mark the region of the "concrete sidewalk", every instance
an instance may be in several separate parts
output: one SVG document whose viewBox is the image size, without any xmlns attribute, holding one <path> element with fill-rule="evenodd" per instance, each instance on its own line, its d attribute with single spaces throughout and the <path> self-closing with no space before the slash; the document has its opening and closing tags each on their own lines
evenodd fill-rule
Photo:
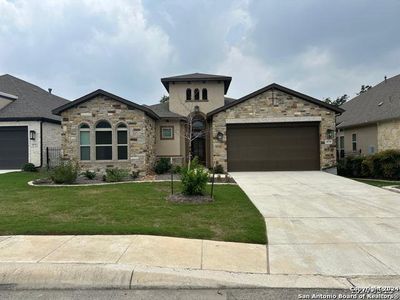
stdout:
<svg viewBox="0 0 400 300">
<path fill-rule="evenodd" d="M 0 236 L 0 288 L 5 289 L 111 289 L 156 288 L 210 288 L 267 287 L 332 288 L 347 289 L 353 286 L 362 286 L 377 285 L 400 286 L 400 276 L 355 276 L 351 277 L 289 274 L 268 274 L 266 245 L 262 245 L 154 236 L 128 235 L 99 236 Z"/>
<path fill-rule="evenodd" d="M 267 273 L 267 254 L 265 245 L 211 241 L 207 240 L 189 239 L 157 236 L 135 235 L 94 235 L 90 236 L 81 235 L 73 236 L 0 236 L 0 263 L 8 262 L 17 263 L 57 263 L 112 264 L 126 264 L 138 266 L 174 268 L 198 270 L 213 270 L 234 272 Z"/>
</svg>

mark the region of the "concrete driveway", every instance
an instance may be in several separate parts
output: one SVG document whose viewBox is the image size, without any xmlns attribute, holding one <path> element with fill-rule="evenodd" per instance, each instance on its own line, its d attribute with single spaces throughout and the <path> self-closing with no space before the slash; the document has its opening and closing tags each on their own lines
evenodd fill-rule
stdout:
<svg viewBox="0 0 400 300">
<path fill-rule="evenodd" d="M 341 177 L 318 171 L 308 172 L 235 172 L 231 174 L 265 218 L 269 243 L 268 247 L 269 271 L 274 274 L 315 274 L 344 276 L 361 275 L 393 275 L 400 274 L 400 194 L 388 191 Z"/>
</svg>

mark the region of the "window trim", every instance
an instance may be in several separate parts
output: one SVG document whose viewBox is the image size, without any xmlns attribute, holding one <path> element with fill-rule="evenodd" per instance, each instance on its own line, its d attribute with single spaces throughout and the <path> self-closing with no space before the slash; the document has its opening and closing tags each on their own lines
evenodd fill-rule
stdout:
<svg viewBox="0 0 400 300">
<path fill-rule="evenodd" d="M 94 152 L 95 156 L 94 161 L 98 162 L 102 162 L 102 161 L 106 162 L 113 161 L 114 159 L 114 153 L 113 132 L 112 123 L 106 120 L 100 120 L 95 124 L 94 129 Z M 97 144 L 97 140 L 96 133 L 97 132 L 99 131 L 107 131 L 111 132 L 111 144 Z M 99 147 L 111 147 L 111 158 L 109 159 L 97 159 L 97 148 Z M 107 122 L 110 126 L 110 128 L 97 128 L 98 124 L 102 122 Z"/>
<path fill-rule="evenodd" d="M 118 123 L 116 127 L 116 155 L 117 157 L 116 157 L 118 161 L 125 161 L 129 160 L 129 133 L 127 124 L 123 123 Z M 127 135 L 126 144 L 119 144 L 118 141 L 118 132 L 121 131 L 126 131 L 126 137 Z M 120 159 L 118 156 L 119 154 L 118 150 L 120 146 L 125 146 L 127 150 L 127 157 L 124 159 Z M 126 127 L 120 127 L 120 125 L 124 125 Z"/>
<path fill-rule="evenodd" d="M 160 140 L 174 140 L 174 126 L 170 125 L 166 126 L 160 126 Z M 172 133 L 171 137 L 163 137 L 163 129 L 171 129 Z"/>
<path fill-rule="evenodd" d="M 201 94 L 201 98 L 203 101 L 208 100 L 208 92 L 207 88 L 202 88 Z"/>
<path fill-rule="evenodd" d="M 200 99 L 200 92 L 199 88 L 195 88 L 194 91 L 194 101 L 199 101 Z M 197 92 L 197 99 L 196 96 L 196 90 Z"/>
<path fill-rule="evenodd" d="M 92 141 L 91 134 L 91 128 L 89 123 L 83 122 L 78 126 L 79 132 L 79 160 L 85 162 L 91 161 L 91 147 L 92 146 L 91 139 Z M 81 132 L 88 132 L 89 134 L 89 144 L 82 145 L 81 142 Z M 88 147 L 89 149 L 89 159 L 82 159 L 82 147 Z M 89 127 L 87 128 L 82 128 L 83 125 L 87 125 Z"/>
<path fill-rule="evenodd" d="M 187 88 L 186 91 L 186 101 L 192 101 L 192 90 L 189 88 Z"/>
<path fill-rule="evenodd" d="M 357 135 L 356 133 L 352 133 L 352 150 L 353 152 L 357 152 Z"/>
</svg>

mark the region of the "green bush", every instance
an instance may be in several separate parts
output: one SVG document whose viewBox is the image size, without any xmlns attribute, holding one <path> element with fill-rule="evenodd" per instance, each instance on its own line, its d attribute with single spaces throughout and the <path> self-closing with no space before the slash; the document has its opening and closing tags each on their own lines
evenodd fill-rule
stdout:
<svg viewBox="0 0 400 300">
<path fill-rule="evenodd" d="M 104 181 L 109 182 L 118 182 L 122 181 L 128 177 L 129 176 L 129 172 L 127 170 L 123 169 L 115 168 L 111 168 L 113 169 L 106 169 L 106 174 L 104 177 Z"/>
<path fill-rule="evenodd" d="M 88 170 L 86 170 L 83 174 L 83 176 L 90 180 L 92 180 L 96 178 L 96 172 Z"/>
<path fill-rule="evenodd" d="M 34 164 L 30 163 L 25 163 L 22 168 L 23 171 L 28 172 L 37 172 L 37 169 Z"/>
<path fill-rule="evenodd" d="M 216 164 L 216 166 L 214 168 L 214 173 L 219 174 L 223 174 L 225 173 L 224 170 L 223 166 L 220 164 Z"/>
<path fill-rule="evenodd" d="M 182 169 L 181 176 L 182 188 L 183 188 L 182 192 L 186 195 L 202 195 L 205 193 L 206 187 L 208 181 L 209 175 L 208 171 L 202 166 L 198 165 L 196 161 L 190 168 L 186 167 Z"/>
<path fill-rule="evenodd" d="M 172 165 L 171 164 L 169 159 L 167 158 L 160 158 L 156 163 L 154 169 L 154 171 L 158 174 L 163 174 L 171 170 Z"/>
<path fill-rule="evenodd" d="M 180 174 L 182 171 L 182 167 L 179 165 L 174 165 L 172 168 L 172 172 L 175 174 Z"/>
<path fill-rule="evenodd" d="M 395 180 L 400 179 L 400 151 L 396 150 L 386 150 L 372 155 L 356 157 L 348 157 L 338 162 L 338 174 L 343 176 L 352 177 L 367 177 L 371 178 L 384 179 Z"/>
<path fill-rule="evenodd" d="M 75 182 L 77 178 L 78 174 L 79 168 L 77 164 L 70 161 L 66 162 L 63 162 L 58 166 L 53 169 L 50 175 L 51 180 L 55 183 L 60 184 L 71 184 Z"/>
</svg>

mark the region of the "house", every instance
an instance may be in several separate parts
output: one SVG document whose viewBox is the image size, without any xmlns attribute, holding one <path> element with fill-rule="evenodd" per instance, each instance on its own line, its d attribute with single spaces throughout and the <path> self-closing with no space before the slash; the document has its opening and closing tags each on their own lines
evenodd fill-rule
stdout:
<svg viewBox="0 0 400 300">
<path fill-rule="evenodd" d="M 228 76 L 195 73 L 184 75 L 162 78 L 161 82 L 169 94 L 169 101 L 149 106 L 137 104 L 102 90 L 98 90 L 66 104 L 52 111 L 62 117 L 62 146 L 64 159 L 79 161 L 82 168 L 103 171 L 107 168 L 116 167 L 145 172 L 151 169 L 155 161 L 161 157 L 166 157 L 176 164 L 183 164 L 191 157 L 197 156 L 208 167 L 220 164 L 228 171 L 304 170 L 318 170 L 336 165 L 335 124 L 335 116 L 343 110 L 326 103 L 274 83 L 236 100 L 226 97 L 232 78 Z"/>
<path fill-rule="evenodd" d="M 61 147 L 61 120 L 59 116 L 54 115 L 51 111 L 55 108 L 68 102 L 67 100 L 52 94 L 37 86 L 15 77 L 8 74 L 0 76 L 0 169 L 20 169 L 24 163 L 30 162 L 39 167 L 46 165 L 46 147 Z"/>
<path fill-rule="evenodd" d="M 400 74 L 391 78 L 385 80 L 363 93 L 352 99 L 341 106 L 345 111 L 342 115 L 338 116 L 337 121 L 338 156 L 342 158 L 346 155 L 362 154 L 363 155 L 370 154 L 389 149 L 400 149 Z"/>
</svg>

